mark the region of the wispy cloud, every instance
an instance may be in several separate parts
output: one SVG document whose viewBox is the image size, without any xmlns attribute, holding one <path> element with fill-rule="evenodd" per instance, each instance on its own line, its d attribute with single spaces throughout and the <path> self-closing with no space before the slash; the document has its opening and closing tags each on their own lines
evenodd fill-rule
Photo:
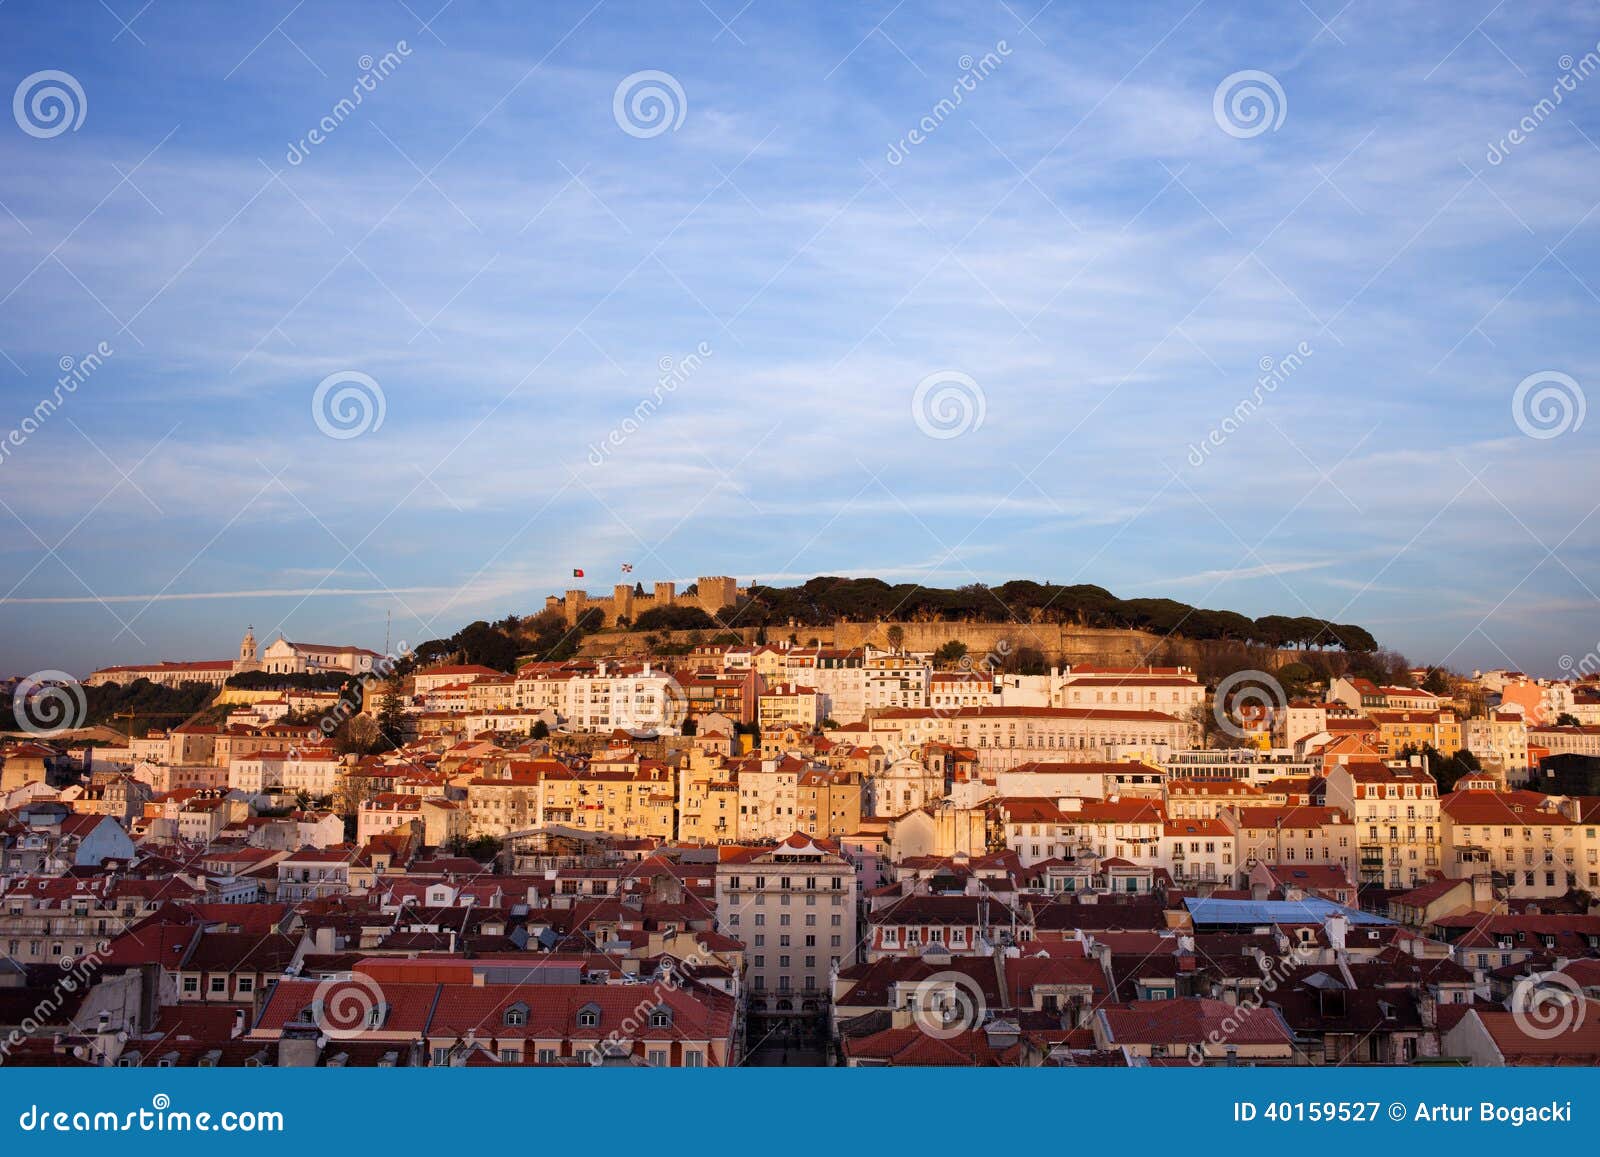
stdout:
<svg viewBox="0 0 1600 1157">
<path fill-rule="evenodd" d="M 1285 575 L 1323 569 L 1334 565 L 1332 560 L 1325 561 L 1272 563 L 1252 566 L 1212 570 L 1181 576 L 1171 576 L 1147 581 L 1138 585 L 1143 588 L 1181 586 L 1209 583 L 1215 584 L 1232 581 Z"/>
<path fill-rule="evenodd" d="M 1449 590 L 1492 609 L 1526 576 L 1508 604 L 1572 608 L 1504 622 L 1519 647 L 1553 662 L 1568 635 L 1600 632 L 1577 577 L 1595 573 L 1593 423 L 1549 442 L 1518 433 L 1509 397 L 1529 372 L 1600 365 L 1594 313 L 1600 89 L 1583 88 L 1501 165 L 1483 154 L 1554 78 L 1554 61 L 1594 42 L 1582 15 L 1551 5 L 1491 21 L 1436 5 L 1369 6 L 1334 20 L 1336 39 L 1297 7 L 1194 13 L 1192 0 L 1124 9 L 1048 4 L 1023 32 L 1005 6 L 902 8 L 857 46 L 878 15 L 829 24 L 800 9 L 751 5 L 720 40 L 709 14 L 551 3 L 517 26 L 458 4 L 438 14 L 431 38 L 389 0 L 356 0 L 331 21 L 295 20 L 295 47 L 274 36 L 224 79 L 261 33 L 244 12 L 195 27 L 182 9 L 152 6 L 138 55 L 87 45 L 67 14 L 0 6 L 0 60 L 19 76 L 69 58 L 93 105 L 82 131 L 47 141 L 0 132 L 0 438 L 30 416 L 70 358 L 108 340 L 117 352 L 51 419 L 0 460 L 0 625 L 8 662 L 38 668 L 140 657 L 109 615 L 94 590 L 159 592 L 139 631 L 162 651 L 228 649 L 253 599 L 272 600 L 296 631 L 380 640 L 389 619 L 445 634 L 469 616 L 532 612 L 581 565 L 598 575 L 625 559 L 642 575 L 863 573 L 859 560 L 929 559 L 876 573 L 949 582 L 1029 576 L 1199 597 L 1249 613 L 1315 613 L 1386 624 L 1382 640 L 1421 657 L 1477 654 L 1451 625 L 1414 616 L 1416 591 Z M 618 129 L 610 102 L 618 80 L 645 65 L 673 70 L 689 99 L 682 129 L 643 141 Z M 1282 129 L 1241 141 L 1212 120 L 1216 83 L 1242 67 L 1272 71 L 1288 96 Z M 324 437 L 310 414 L 316 384 L 345 369 L 371 375 L 387 401 L 383 426 L 346 442 Z M 940 370 L 969 374 L 986 399 L 983 424 L 949 441 L 925 437 L 910 412 L 916 384 Z M 413 56 L 300 164 L 284 155 L 350 86 L 359 56 L 414 34 Z M 1007 38 L 1007 60 L 902 164 L 884 156 L 959 76 L 958 60 Z M 1270 359 L 1306 341 L 1317 353 L 1198 470 L 1186 449 L 1230 415 Z M 589 448 L 634 416 L 662 369 L 704 342 L 716 352 L 596 468 Z"/>
<path fill-rule="evenodd" d="M 150 594 L 117 594 L 78 596 L 40 596 L 0 598 L 0 605 L 69 605 L 138 603 L 146 604 L 206 600 L 227 600 L 297 598 L 363 597 L 418 594 L 434 594 L 444 592 L 447 588 L 429 587 L 376 588 L 372 589 L 310 587 L 289 589 L 249 589 L 225 591 L 185 592 L 161 592 Z"/>
</svg>

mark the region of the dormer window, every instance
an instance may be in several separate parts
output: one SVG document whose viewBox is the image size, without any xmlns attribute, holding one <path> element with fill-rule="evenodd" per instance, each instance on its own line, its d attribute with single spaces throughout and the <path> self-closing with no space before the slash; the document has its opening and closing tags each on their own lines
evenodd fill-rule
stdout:
<svg viewBox="0 0 1600 1157">
<path fill-rule="evenodd" d="M 511 1027 L 524 1027 L 527 1023 L 527 1006 L 519 1002 L 506 1009 L 503 1019 L 506 1026 Z"/>
<path fill-rule="evenodd" d="M 580 1009 L 577 1015 L 577 1022 L 580 1027 L 597 1027 L 600 1022 L 600 1011 L 597 1005 L 589 1004 Z"/>
<path fill-rule="evenodd" d="M 665 1028 L 671 1025 L 672 1017 L 671 1010 L 665 1007 L 658 1007 L 650 1013 L 650 1027 L 655 1028 Z"/>
</svg>

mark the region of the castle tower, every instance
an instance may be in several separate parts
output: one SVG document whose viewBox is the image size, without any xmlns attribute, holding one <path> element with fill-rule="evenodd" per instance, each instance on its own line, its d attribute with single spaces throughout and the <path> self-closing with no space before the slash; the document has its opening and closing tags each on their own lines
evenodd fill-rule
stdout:
<svg viewBox="0 0 1600 1157">
<path fill-rule="evenodd" d="M 580 589 L 570 589 L 565 592 L 564 606 L 566 621 L 569 626 L 575 624 L 586 608 L 587 604 L 587 592 Z"/>
<path fill-rule="evenodd" d="M 608 623 L 613 624 L 620 618 L 627 618 L 631 624 L 634 613 L 633 598 L 633 587 L 625 582 L 614 585 L 612 600 L 611 615 Z"/>
<path fill-rule="evenodd" d="M 714 615 L 724 607 L 735 604 L 738 599 L 737 580 L 727 576 L 701 576 L 698 581 L 698 605 L 708 613 Z"/>
</svg>

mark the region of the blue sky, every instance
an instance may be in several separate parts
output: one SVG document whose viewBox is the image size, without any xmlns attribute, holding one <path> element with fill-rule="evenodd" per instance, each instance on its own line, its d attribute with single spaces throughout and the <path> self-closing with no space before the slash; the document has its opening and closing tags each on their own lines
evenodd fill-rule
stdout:
<svg viewBox="0 0 1600 1157">
<path fill-rule="evenodd" d="M 370 645 L 442 635 L 475 618 L 535 611 L 582 566 L 589 586 L 720 572 L 771 581 L 835 572 L 950 585 L 1027 576 L 1257 613 L 1314 614 L 1363 625 L 1416 660 L 1554 672 L 1597 648 L 1597 419 L 1516 420 L 1515 391 L 1531 374 L 1575 404 L 1599 381 L 1600 76 L 1578 76 L 1600 37 L 1592 5 L 1309 1 L 1305 4 L 860 3 L 399 3 L 8 0 L 0 9 L 0 76 L 8 93 L 44 69 L 68 73 L 84 94 L 78 127 L 0 117 L 0 442 L 54 392 L 63 359 L 112 352 L 0 461 L 0 674 L 231 655 L 241 632 Z M 327 437 L 312 414 L 319 382 L 361 373 L 381 391 L 384 417 L 352 438 Z M 665 72 L 670 124 L 629 119 L 625 77 Z M 1267 121 L 1228 120 L 1225 77 L 1267 73 Z M 946 431 L 912 408 L 929 376 L 973 404 Z M 388 53 L 391 63 L 351 110 L 335 110 Z M 670 391 L 657 380 L 705 350 Z M 1263 392 L 1261 365 L 1292 367 Z M 641 398 L 661 403 L 631 429 Z"/>
</svg>

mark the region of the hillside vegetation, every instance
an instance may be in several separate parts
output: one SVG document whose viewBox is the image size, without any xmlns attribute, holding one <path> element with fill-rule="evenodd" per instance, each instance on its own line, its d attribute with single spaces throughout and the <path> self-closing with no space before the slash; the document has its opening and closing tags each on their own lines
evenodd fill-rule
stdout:
<svg viewBox="0 0 1600 1157">
<path fill-rule="evenodd" d="M 753 584 L 747 596 L 713 616 L 689 604 L 647 610 L 627 629 L 645 646 L 665 632 L 702 632 L 708 641 L 727 627 L 748 628 L 776 638 L 792 634 L 796 628 L 829 626 L 845 621 L 950 624 L 950 639 L 959 638 L 959 625 L 1012 623 L 1135 630 L 1170 638 L 1230 645 L 1226 667 L 1241 660 L 1232 653 L 1290 649 L 1348 656 L 1352 661 L 1380 655 L 1380 668 L 1395 665 L 1365 628 L 1308 617 L 1269 615 L 1254 619 L 1233 611 L 1199 608 L 1172 599 L 1121 599 L 1101 587 L 1085 584 L 1065 586 L 1018 579 L 993 587 L 978 583 L 951 589 L 888 583 L 878 579 L 820 576 L 792 588 Z M 536 615 L 474 622 L 446 638 L 430 640 L 415 648 L 415 662 L 422 665 L 445 660 L 478 664 L 504 671 L 513 670 L 519 658 L 566 659 L 578 653 L 585 636 L 601 633 L 600 611 L 592 610 L 570 627 L 559 610 L 547 609 Z"/>
</svg>

